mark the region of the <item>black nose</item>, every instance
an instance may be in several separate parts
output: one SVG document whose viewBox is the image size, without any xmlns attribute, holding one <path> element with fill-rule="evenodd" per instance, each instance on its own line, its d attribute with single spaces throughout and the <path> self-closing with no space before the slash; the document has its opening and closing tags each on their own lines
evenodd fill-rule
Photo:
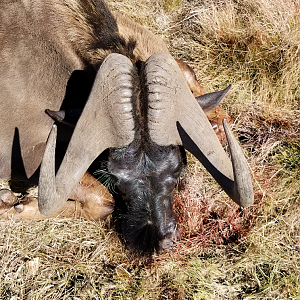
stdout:
<svg viewBox="0 0 300 300">
<path fill-rule="evenodd" d="M 159 251 L 165 251 L 170 250 L 173 245 L 174 247 L 175 242 L 177 242 L 180 238 L 180 234 L 179 230 L 175 229 L 172 233 L 168 233 L 159 243 Z"/>
<path fill-rule="evenodd" d="M 168 238 L 165 238 L 159 242 L 159 250 L 161 251 L 165 251 L 170 250 L 174 243 L 174 241 Z"/>
</svg>

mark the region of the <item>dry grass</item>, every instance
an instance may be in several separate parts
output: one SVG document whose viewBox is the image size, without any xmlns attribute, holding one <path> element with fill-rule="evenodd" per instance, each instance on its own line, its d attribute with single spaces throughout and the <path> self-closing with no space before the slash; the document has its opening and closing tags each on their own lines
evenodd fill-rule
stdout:
<svg viewBox="0 0 300 300">
<path fill-rule="evenodd" d="M 121 244 L 109 220 L 105 222 L 91 222 L 80 220 L 52 220 L 33 223 L 1 222 L 0 257 L 2 268 L 0 274 L 0 299 L 231 299 L 300 299 L 300 255 L 300 180 L 300 132 L 299 91 L 300 65 L 299 61 L 300 29 L 300 0 L 208 0 L 198 1 L 176 0 L 152 1 L 148 0 L 110 1 L 111 7 L 147 26 L 167 41 L 173 54 L 189 63 L 194 69 L 200 81 L 208 91 L 223 87 L 232 82 L 233 87 L 223 105 L 235 119 L 235 130 L 239 135 L 252 171 L 255 193 L 255 203 L 252 208 L 240 210 L 213 181 L 201 165 L 189 156 L 189 164 L 179 183 L 176 198 L 176 208 L 182 233 L 182 241 L 171 251 L 147 260 L 134 258 Z"/>
</svg>

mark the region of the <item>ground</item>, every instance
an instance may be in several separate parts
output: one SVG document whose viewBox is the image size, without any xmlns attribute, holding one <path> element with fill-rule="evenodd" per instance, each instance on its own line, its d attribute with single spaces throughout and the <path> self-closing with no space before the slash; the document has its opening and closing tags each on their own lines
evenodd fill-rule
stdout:
<svg viewBox="0 0 300 300">
<path fill-rule="evenodd" d="M 240 209 L 232 202 L 192 156 L 188 155 L 188 165 L 178 184 L 175 207 L 182 232 L 182 238 L 172 251 L 155 256 L 150 259 L 137 259 L 125 249 L 113 228 L 110 218 L 102 222 L 80 220 L 47 220 L 31 223 L 10 221 L 1 223 L 0 246 L 1 268 L 0 275 L 0 299 L 242 299 L 299 299 L 300 292 L 299 277 L 300 223 L 299 218 L 300 162 L 299 82 L 300 74 L 299 53 L 300 0 L 209 0 L 199 1 L 177 0 L 151 1 L 144 0 L 112 1 L 108 3 L 115 9 L 148 27 L 168 42 L 172 54 L 188 63 L 194 69 L 201 84 L 208 91 L 225 88 L 230 82 L 233 86 L 222 106 L 234 119 L 234 128 L 246 155 L 253 178 L 255 202 L 251 208 Z"/>
</svg>

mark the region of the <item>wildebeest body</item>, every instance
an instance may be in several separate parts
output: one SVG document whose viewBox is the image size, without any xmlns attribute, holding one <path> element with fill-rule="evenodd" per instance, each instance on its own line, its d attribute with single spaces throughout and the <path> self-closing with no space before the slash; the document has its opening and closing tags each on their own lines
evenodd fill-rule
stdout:
<svg viewBox="0 0 300 300">
<path fill-rule="evenodd" d="M 232 153 L 233 171 L 231 164 L 213 132 L 201 108 L 201 103 L 207 108 L 207 100 L 218 103 L 228 90 L 195 100 L 188 87 L 176 62 L 169 54 L 166 45 L 147 30 L 117 14 L 112 14 L 103 1 L 95 0 L 67 0 L 61 1 L 5 0 L 0 2 L 0 43 L 1 47 L 0 68 L 0 121 L 0 178 L 22 177 L 37 183 L 38 169 L 43 158 L 40 180 L 40 210 L 51 215 L 65 202 L 87 169 L 103 150 L 110 148 L 107 165 L 109 174 L 114 180 L 115 188 L 125 207 L 120 217 L 123 228 L 123 234 L 130 247 L 141 252 L 151 252 L 155 249 L 166 248 L 177 236 L 176 219 L 172 208 L 174 187 L 182 167 L 181 145 L 191 151 L 205 166 L 233 200 L 245 207 L 253 201 L 252 188 L 245 161 L 228 128 L 224 125 Z M 74 131 L 63 124 L 51 129 L 54 121 L 46 112 L 79 111 Z M 55 177 L 54 162 L 55 158 L 59 160 L 59 169 Z M 64 142 L 55 146 L 56 136 Z"/>
<path fill-rule="evenodd" d="M 66 1 L 15 1 L 0 1 L 0 28 L 1 62 L 0 66 L 1 78 L 0 84 L 1 94 L 1 109 L 0 113 L 1 123 L 0 134 L 1 138 L 0 173 L 2 178 L 9 178 L 13 176 L 20 176 L 22 170 L 20 160 L 11 161 L 13 140 L 15 136 L 15 158 L 21 158 L 18 154 L 18 134 L 20 141 L 20 148 L 27 177 L 30 178 L 39 166 L 43 154 L 46 141 L 53 122 L 45 113 L 45 107 L 54 110 L 59 110 L 65 96 L 67 83 L 74 70 L 86 70 L 92 77 L 97 67 L 109 51 L 125 52 L 125 41 L 118 36 L 116 22 L 102 1 L 98 1 L 96 15 L 92 15 L 87 11 L 80 21 L 76 19 L 82 8 L 92 10 L 92 1 L 80 1 L 81 5 L 73 7 L 74 3 Z M 84 20 L 85 16 L 93 20 Z M 88 28 L 92 35 L 87 34 Z M 93 34 L 98 37 L 95 41 Z"/>
</svg>

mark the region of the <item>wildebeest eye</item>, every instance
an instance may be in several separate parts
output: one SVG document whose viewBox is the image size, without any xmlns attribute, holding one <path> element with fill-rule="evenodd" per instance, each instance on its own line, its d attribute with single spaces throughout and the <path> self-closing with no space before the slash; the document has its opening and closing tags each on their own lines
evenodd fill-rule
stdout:
<svg viewBox="0 0 300 300">
<path fill-rule="evenodd" d="M 176 182 L 177 180 L 176 179 L 172 177 L 168 177 L 165 181 L 164 183 L 167 185 L 175 187 Z"/>
<path fill-rule="evenodd" d="M 120 193 L 119 193 L 124 200 L 126 200 L 127 196 L 128 195 L 124 192 L 120 191 Z"/>
<path fill-rule="evenodd" d="M 163 180 L 161 180 L 161 184 L 162 192 L 163 195 L 168 195 L 172 194 L 175 188 L 176 182 L 177 182 L 176 178 L 168 176 Z"/>
</svg>

